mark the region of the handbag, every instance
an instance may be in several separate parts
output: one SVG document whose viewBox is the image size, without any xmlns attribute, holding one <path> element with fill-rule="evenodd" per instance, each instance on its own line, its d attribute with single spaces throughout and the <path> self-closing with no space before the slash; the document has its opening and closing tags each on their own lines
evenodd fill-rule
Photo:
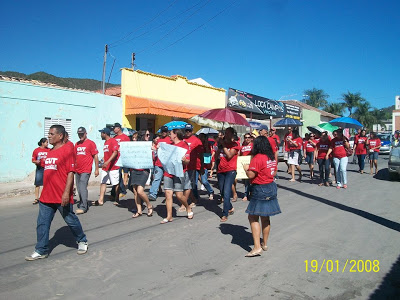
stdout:
<svg viewBox="0 0 400 300">
<path fill-rule="evenodd" d="M 353 155 L 353 150 L 349 147 L 350 148 L 345 148 L 347 158 L 348 157 L 349 157 Z"/>
</svg>

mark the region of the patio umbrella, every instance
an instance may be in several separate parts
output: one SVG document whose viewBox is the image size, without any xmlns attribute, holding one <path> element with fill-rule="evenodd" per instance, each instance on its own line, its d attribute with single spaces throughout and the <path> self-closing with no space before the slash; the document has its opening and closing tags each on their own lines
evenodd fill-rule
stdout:
<svg viewBox="0 0 400 300">
<path fill-rule="evenodd" d="M 321 123 L 323 124 L 319 124 L 318 127 L 319 127 L 325 131 L 333 132 L 333 131 L 338 129 L 340 128 L 329 123 Z"/>
<path fill-rule="evenodd" d="M 232 125 L 240 125 L 250 127 L 250 126 L 246 119 L 239 114 L 226 108 L 224 109 L 213 109 L 205 112 L 199 115 L 193 116 L 190 120 L 200 125 L 210 127 L 216 129 L 221 129 L 229 127 Z"/>
<path fill-rule="evenodd" d="M 297 126 L 301 126 L 303 125 L 302 122 L 299 121 L 291 118 L 284 118 L 274 124 L 274 127 L 286 127 Z"/>
<path fill-rule="evenodd" d="M 186 124 L 189 124 L 183 121 L 172 121 L 163 125 L 168 127 L 168 130 L 178 129 L 182 129 L 185 128 Z"/>
<path fill-rule="evenodd" d="M 196 135 L 198 135 L 202 133 L 207 134 L 218 134 L 218 131 L 214 129 L 207 127 L 203 128 L 200 129 L 200 130 L 196 132 Z"/>
<path fill-rule="evenodd" d="M 349 117 L 340 117 L 342 118 L 337 118 L 333 120 L 332 119 L 329 123 L 333 125 L 338 126 L 342 128 L 350 128 L 359 129 L 363 128 L 363 125 L 361 123 L 354 119 Z"/>
</svg>

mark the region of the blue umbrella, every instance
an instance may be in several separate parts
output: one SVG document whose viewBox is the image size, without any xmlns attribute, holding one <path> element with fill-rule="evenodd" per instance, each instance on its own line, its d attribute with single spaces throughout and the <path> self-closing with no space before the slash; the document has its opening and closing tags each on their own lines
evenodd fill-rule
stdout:
<svg viewBox="0 0 400 300">
<path fill-rule="evenodd" d="M 361 123 L 354 119 L 349 117 L 341 117 L 330 121 L 329 123 L 336 126 L 343 128 L 350 128 L 359 129 L 363 128 L 363 125 Z"/>
<path fill-rule="evenodd" d="M 262 124 L 258 122 L 253 121 L 249 121 L 250 127 L 253 129 L 259 129 Z"/>
<path fill-rule="evenodd" d="M 200 130 L 196 132 L 196 135 L 198 135 L 202 133 L 207 134 L 216 134 L 220 133 L 216 130 L 211 128 L 205 127 L 206 128 L 201 128 Z"/>
<path fill-rule="evenodd" d="M 186 124 L 189 124 L 183 121 L 172 121 L 163 125 L 168 127 L 168 130 L 178 129 L 182 129 L 185 128 Z"/>
<path fill-rule="evenodd" d="M 301 126 L 304 124 L 298 120 L 297 120 L 290 118 L 284 118 L 274 124 L 275 127 L 284 127 L 297 126 Z"/>
</svg>

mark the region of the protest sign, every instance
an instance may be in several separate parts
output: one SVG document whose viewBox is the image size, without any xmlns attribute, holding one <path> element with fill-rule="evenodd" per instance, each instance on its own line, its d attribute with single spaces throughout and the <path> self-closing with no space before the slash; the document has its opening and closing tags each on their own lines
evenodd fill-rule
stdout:
<svg viewBox="0 0 400 300">
<path fill-rule="evenodd" d="M 159 143 L 160 147 L 158 150 L 158 157 L 163 167 L 166 172 L 177 177 L 183 177 L 184 175 L 183 171 L 182 158 L 186 153 L 187 149 L 171 145 L 164 143 Z"/>
<path fill-rule="evenodd" d="M 134 141 L 132 142 L 121 142 L 119 150 L 120 152 L 120 156 L 116 164 L 117 166 L 121 166 L 129 168 L 138 169 L 146 169 L 153 168 L 153 162 L 151 146 L 152 146 L 152 142 L 148 141 Z"/>
<path fill-rule="evenodd" d="M 237 172 L 236 179 L 248 179 L 248 178 L 245 171 L 244 170 L 243 165 L 248 164 L 250 164 L 251 157 L 250 155 L 248 156 L 238 156 L 237 161 Z"/>
</svg>

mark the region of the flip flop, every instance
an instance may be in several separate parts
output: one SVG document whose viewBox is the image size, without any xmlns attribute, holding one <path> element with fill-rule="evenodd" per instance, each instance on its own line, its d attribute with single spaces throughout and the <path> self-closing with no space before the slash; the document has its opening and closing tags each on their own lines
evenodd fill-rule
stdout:
<svg viewBox="0 0 400 300">
<path fill-rule="evenodd" d="M 194 213 L 193 212 L 189 212 L 187 216 L 188 219 L 193 219 L 194 215 Z"/>
<path fill-rule="evenodd" d="M 34 203 L 34 205 L 39 203 L 39 199 L 37 197 L 32 203 L 33 205 Z"/>
<path fill-rule="evenodd" d="M 234 208 L 232 208 L 232 209 L 228 211 L 229 215 L 233 215 L 234 213 Z"/>
<path fill-rule="evenodd" d="M 99 203 L 98 201 L 92 201 L 91 205 L 92 203 L 92 206 L 103 206 L 103 203 Z"/>
<path fill-rule="evenodd" d="M 174 220 L 169 220 L 165 218 L 166 219 L 164 219 L 159 223 L 164 224 L 169 223 L 173 221 Z"/>
<path fill-rule="evenodd" d="M 186 212 L 186 208 L 184 207 L 182 208 L 181 206 L 178 210 L 178 212 Z"/>
<path fill-rule="evenodd" d="M 137 218 L 142 216 L 142 213 L 137 213 L 133 214 L 132 218 Z"/>
<path fill-rule="evenodd" d="M 150 217 L 153 215 L 153 207 L 148 207 L 148 211 L 147 216 Z"/>
</svg>

